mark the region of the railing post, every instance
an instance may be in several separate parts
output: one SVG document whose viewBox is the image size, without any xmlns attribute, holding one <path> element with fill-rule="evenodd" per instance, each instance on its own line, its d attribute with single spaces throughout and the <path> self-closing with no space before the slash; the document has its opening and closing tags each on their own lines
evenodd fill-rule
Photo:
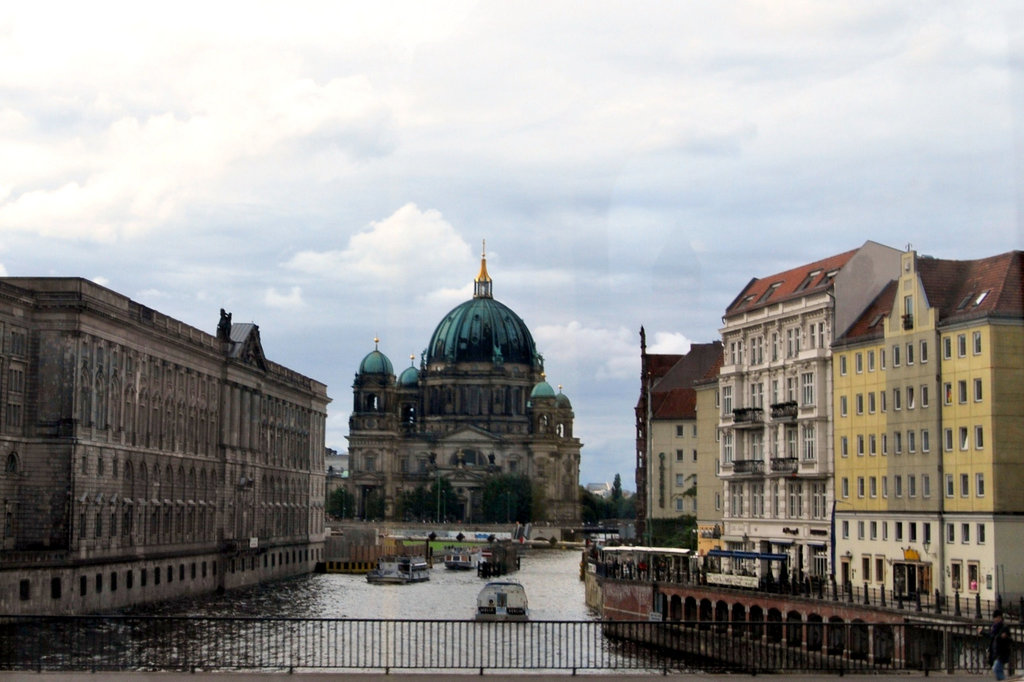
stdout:
<svg viewBox="0 0 1024 682">
<path fill-rule="evenodd" d="M 864 605 L 870 605 L 870 596 L 869 585 L 866 581 L 864 584 Z"/>
<path fill-rule="evenodd" d="M 884 608 L 885 606 L 886 608 L 885 586 L 883 585 L 880 589 L 880 606 Z"/>
<path fill-rule="evenodd" d="M 981 598 L 980 593 L 976 593 L 975 595 L 976 617 L 980 619 L 982 617 L 981 606 Z"/>
<path fill-rule="evenodd" d="M 942 613 L 943 606 L 943 602 L 942 595 L 940 594 L 938 589 L 935 589 L 935 611 L 938 615 Z"/>
<path fill-rule="evenodd" d="M 955 608 L 954 615 L 961 616 L 961 612 L 960 595 L 959 591 L 955 591 L 955 600 L 954 604 Z"/>
<path fill-rule="evenodd" d="M 915 592 L 916 611 L 921 613 L 922 609 L 920 591 Z"/>
</svg>

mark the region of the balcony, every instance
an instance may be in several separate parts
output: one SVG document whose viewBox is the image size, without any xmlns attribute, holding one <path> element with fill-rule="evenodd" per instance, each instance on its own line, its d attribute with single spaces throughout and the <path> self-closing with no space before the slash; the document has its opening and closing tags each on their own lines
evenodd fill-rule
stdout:
<svg viewBox="0 0 1024 682">
<path fill-rule="evenodd" d="M 770 461 L 771 472 L 777 474 L 795 474 L 798 470 L 798 459 L 795 457 L 772 457 Z"/>
<path fill-rule="evenodd" d="M 737 475 L 744 474 L 748 474 L 764 475 L 764 460 L 737 460 L 733 462 L 733 473 Z"/>
<path fill-rule="evenodd" d="M 772 420 L 780 421 L 795 420 L 798 413 L 798 405 L 796 401 L 788 401 L 770 405 L 771 412 L 770 412 Z"/>
<path fill-rule="evenodd" d="M 758 408 L 749 407 L 745 408 L 735 408 L 733 411 L 733 423 L 735 428 L 749 428 L 758 427 L 763 425 L 763 408 Z"/>
<path fill-rule="evenodd" d="M 912 314 L 904 314 L 902 317 L 903 330 L 914 330 L 914 318 Z"/>
</svg>

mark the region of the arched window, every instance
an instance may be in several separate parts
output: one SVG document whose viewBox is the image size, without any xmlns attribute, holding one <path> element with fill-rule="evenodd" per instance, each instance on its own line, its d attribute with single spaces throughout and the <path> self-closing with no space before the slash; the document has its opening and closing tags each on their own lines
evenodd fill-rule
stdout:
<svg viewBox="0 0 1024 682">
<path fill-rule="evenodd" d="M 12 451 L 8 456 L 6 460 L 5 473 L 12 474 L 18 473 L 19 469 L 19 460 L 16 451 Z"/>
</svg>

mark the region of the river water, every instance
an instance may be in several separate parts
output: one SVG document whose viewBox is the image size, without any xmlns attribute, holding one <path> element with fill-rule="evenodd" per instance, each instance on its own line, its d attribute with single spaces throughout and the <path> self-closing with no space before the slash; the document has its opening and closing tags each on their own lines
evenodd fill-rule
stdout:
<svg viewBox="0 0 1024 682">
<path fill-rule="evenodd" d="M 379 619 L 424 619 L 473 620 L 477 594 L 486 581 L 478 577 L 475 571 L 453 571 L 436 562 L 429 581 L 404 585 L 370 585 L 362 574 L 313 574 L 214 596 L 206 595 L 192 599 L 183 599 L 131 609 L 133 615 L 213 616 Z M 521 554 L 521 569 L 506 576 L 524 584 L 529 602 L 531 620 L 584 621 L 599 617 L 585 606 L 584 584 L 580 579 L 581 552 L 577 550 L 533 549 Z"/>
</svg>

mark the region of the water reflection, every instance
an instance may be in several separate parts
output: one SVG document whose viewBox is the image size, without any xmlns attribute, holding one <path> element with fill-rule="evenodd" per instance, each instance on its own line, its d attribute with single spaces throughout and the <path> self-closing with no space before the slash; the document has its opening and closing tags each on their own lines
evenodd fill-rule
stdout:
<svg viewBox="0 0 1024 682">
<path fill-rule="evenodd" d="M 321 618 L 438 619 L 469 620 L 473 618 L 476 596 L 485 581 L 471 571 L 451 571 L 438 564 L 432 571 L 430 581 L 405 585 L 369 585 L 363 575 L 327 574 L 309 575 L 215 596 L 209 595 L 134 608 L 129 613 L 142 615 L 243 616 Z M 579 580 L 581 552 L 562 550 L 531 550 L 522 555 L 521 569 L 509 576 L 525 585 L 529 601 L 532 620 L 596 620 L 598 615 L 586 608 L 583 582 Z"/>
</svg>

